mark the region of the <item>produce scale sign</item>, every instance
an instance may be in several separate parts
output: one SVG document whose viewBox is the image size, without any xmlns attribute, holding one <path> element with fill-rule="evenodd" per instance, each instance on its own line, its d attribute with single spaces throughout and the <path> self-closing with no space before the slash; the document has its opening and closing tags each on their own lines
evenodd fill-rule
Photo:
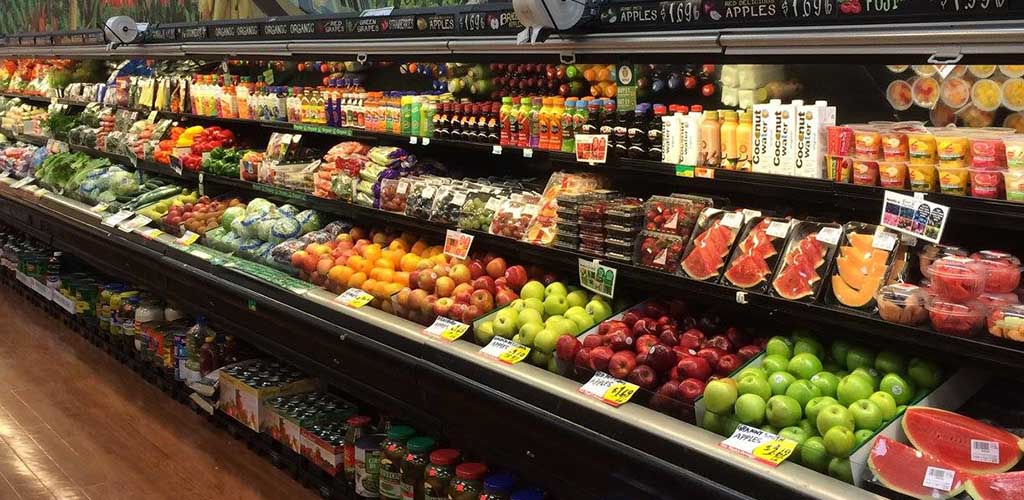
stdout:
<svg viewBox="0 0 1024 500">
<path fill-rule="evenodd" d="M 740 424 L 731 436 L 720 443 L 721 447 L 737 452 L 773 467 L 777 466 L 788 458 L 795 450 L 797 445 L 795 441 L 746 425 Z"/>
</svg>

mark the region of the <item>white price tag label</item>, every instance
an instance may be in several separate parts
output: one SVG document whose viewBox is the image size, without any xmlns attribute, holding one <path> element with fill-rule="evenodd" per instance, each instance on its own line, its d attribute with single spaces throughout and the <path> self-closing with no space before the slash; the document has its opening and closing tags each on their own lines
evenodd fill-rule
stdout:
<svg viewBox="0 0 1024 500">
<path fill-rule="evenodd" d="M 452 341 L 456 340 L 465 334 L 471 326 L 443 316 L 438 316 L 432 324 L 423 330 L 425 334 L 443 339 L 448 341 Z"/>
<path fill-rule="evenodd" d="M 758 217 L 762 215 L 762 212 L 758 210 L 744 208 L 741 211 L 744 217 L 744 221 L 748 221 L 754 218 L 754 217 Z"/>
<path fill-rule="evenodd" d="M 724 448 L 729 449 L 771 466 L 777 466 L 792 454 L 798 444 L 794 441 L 747 425 L 740 424 L 731 436 L 718 444 Z"/>
<path fill-rule="evenodd" d="M 502 202 L 502 199 L 498 197 L 492 197 L 488 199 L 488 200 L 485 206 L 485 210 L 496 211 L 499 209 Z"/>
<path fill-rule="evenodd" d="M 121 223 L 117 228 L 122 231 L 128 233 L 145 226 L 152 221 L 149 217 L 141 214 L 126 222 Z"/>
<path fill-rule="evenodd" d="M 634 384 L 622 381 L 603 372 L 597 371 L 589 381 L 577 390 L 582 393 L 600 400 L 614 407 L 618 407 L 626 403 L 639 388 Z"/>
<path fill-rule="evenodd" d="M 971 439 L 970 446 L 971 460 L 975 462 L 998 464 L 1000 452 L 998 442 Z"/>
<path fill-rule="evenodd" d="M 508 364 L 515 364 L 526 358 L 530 351 L 529 347 L 524 346 L 504 337 L 495 336 L 486 346 L 480 349 L 479 353 L 498 360 Z"/>
<path fill-rule="evenodd" d="M 108 206 L 106 203 L 101 202 L 91 208 L 90 209 L 91 212 L 99 213 L 107 210 Z"/>
<path fill-rule="evenodd" d="M 837 245 L 842 232 L 840 227 L 822 227 L 817 234 L 816 239 L 821 242 L 832 245 Z"/>
<path fill-rule="evenodd" d="M 428 137 L 423 137 L 421 143 L 424 146 L 426 146 L 430 144 L 430 138 Z"/>
<path fill-rule="evenodd" d="M 730 212 L 723 215 L 722 219 L 722 225 L 734 229 L 738 229 L 742 226 L 744 218 L 744 214 L 737 212 Z"/>
<path fill-rule="evenodd" d="M 57 292 L 53 292 L 51 295 L 51 300 L 64 310 L 70 314 L 76 314 L 77 310 L 76 303 L 75 301 Z"/>
<path fill-rule="evenodd" d="M 0 179 L 5 179 L 9 177 L 10 175 L 11 174 L 7 171 L 2 171 L 4 172 L 0 172 Z"/>
<path fill-rule="evenodd" d="M 501 155 L 503 150 L 501 145 L 494 145 L 492 148 L 492 154 L 497 155 Z"/>
<path fill-rule="evenodd" d="M 418 143 L 418 137 L 414 136 L 411 136 L 409 139 L 409 143 L 413 145 L 419 144 Z"/>
<path fill-rule="evenodd" d="M 363 290 L 356 288 L 350 288 L 334 299 L 335 301 L 347 306 L 354 308 L 360 308 L 371 302 L 373 300 L 373 296 Z"/>
<path fill-rule="evenodd" d="M 587 260 L 579 257 L 578 261 L 579 277 L 581 286 L 594 292 L 607 297 L 612 298 L 614 294 L 616 282 L 617 270 L 611 267 L 602 265 L 597 260 Z"/>
<path fill-rule="evenodd" d="M 873 248 L 874 248 L 886 251 L 892 251 L 898 240 L 898 236 L 894 233 L 883 231 L 875 233 L 872 243 Z"/>
<path fill-rule="evenodd" d="M 524 148 L 523 151 L 523 157 L 526 158 L 532 158 L 533 156 L 533 149 L 531 148 Z"/>
<path fill-rule="evenodd" d="M 406 194 L 408 190 L 409 184 L 407 181 L 403 180 L 399 180 L 396 188 L 396 192 L 401 195 L 402 195 Z"/>
<path fill-rule="evenodd" d="M 141 233 L 143 237 L 148 238 L 146 239 L 154 240 L 164 233 L 162 230 L 155 228 L 150 229 L 146 230 Z"/>
<path fill-rule="evenodd" d="M 465 192 L 458 192 L 453 195 L 449 204 L 451 205 L 460 206 L 464 205 L 467 197 Z"/>
<path fill-rule="evenodd" d="M 953 482 L 956 474 L 953 470 L 930 466 L 928 466 L 926 470 L 923 482 L 923 486 L 936 489 L 943 491 L 948 491 L 952 489 Z"/>
<path fill-rule="evenodd" d="M 786 238 L 792 222 L 788 221 L 772 221 L 766 229 L 766 234 L 773 237 L 780 238 Z"/>
<path fill-rule="evenodd" d="M 126 220 L 134 214 L 132 211 L 122 210 L 108 217 L 101 222 L 102 224 L 110 227 L 114 227 Z"/>
<path fill-rule="evenodd" d="M 11 188 L 19 189 L 32 183 L 36 179 L 32 176 L 27 176 L 11 184 Z"/>
</svg>

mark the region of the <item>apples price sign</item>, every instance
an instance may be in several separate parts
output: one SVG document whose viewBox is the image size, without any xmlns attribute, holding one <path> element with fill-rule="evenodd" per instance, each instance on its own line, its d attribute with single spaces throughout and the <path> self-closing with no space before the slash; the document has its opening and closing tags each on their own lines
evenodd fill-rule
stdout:
<svg viewBox="0 0 1024 500">
<path fill-rule="evenodd" d="M 520 362 L 528 356 L 530 348 L 503 337 L 495 336 L 486 346 L 480 349 L 479 353 L 483 355 L 500 361 L 507 364 L 515 364 Z"/>
<path fill-rule="evenodd" d="M 453 230 L 447 230 L 446 235 L 443 253 L 448 256 L 458 259 L 464 259 L 468 256 L 473 240 L 473 235 Z"/>
<path fill-rule="evenodd" d="M 598 294 L 611 298 L 613 298 L 617 272 L 614 268 L 602 265 L 596 260 L 588 260 L 582 258 L 578 259 L 579 265 L 579 277 L 581 286 Z"/>
<path fill-rule="evenodd" d="M 424 333 L 430 336 L 446 340 L 450 342 L 458 339 L 468 331 L 470 325 L 442 316 L 438 316 L 436 320 L 428 327 L 424 329 Z"/>
<path fill-rule="evenodd" d="M 579 392 L 597 399 L 614 407 L 618 407 L 626 403 L 639 388 L 637 385 L 622 381 L 598 370 L 588 382 L 579 388 Z"/>
<path fill-rule="evenodd" d="M 575 139 L 575 151 L 577 161 L 592 164 L 605 163 L 607 159 L 608 139 L 608 134 L 576 134 Z"/>
<path fill-rule="evenodd" d="M 786 460 L 796 450 L 797 442 L 741 423 L 731 436 L 720 443 L 721 447 L 731 450 L 754 459 L 758 461 L 774 467 Z"/>
<path fill-rule="evenodd" d="M 352 308 L 360 308 L 371 302 L 373 300 L 373 296 L 363 290 L 356 288 L 350 288 L 335 298 L 335 301 Z"/>
</svg>

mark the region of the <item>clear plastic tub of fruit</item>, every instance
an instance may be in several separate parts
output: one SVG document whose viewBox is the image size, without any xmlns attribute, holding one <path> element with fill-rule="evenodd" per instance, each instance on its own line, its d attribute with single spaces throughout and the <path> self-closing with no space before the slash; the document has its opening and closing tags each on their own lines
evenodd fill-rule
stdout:
<svg viewBox="0 0 1024 500">
<path fill-rule="evenodd" d="M 397 179 L 384 179 L 380 181 L 380 208 L 388 212 L 405 213 L 407 206 L 407 200 L 412 182 L 408 179 L 401 178 Z"/>
<path fill-rule="evenodd" d="M 621 198 L 611 201 L 605 212 L 605 220 L 606 224 L 614 224 L 626 227 L 634 227 L 638 229 L 643 226 L 644 210 L 644 204 L 643 199 L 632 197 L 630 198 Z"/>
<path fill-rule="evenodd" d="M 1024 135 L 1008 135 L 1001 138 L 1003 143 L 1006 161 L 1006 166 L 1011 169 L 1024 169 Z"/>
<path fill-rule="evenodd" d="M 999 65 L 998 68 L 1001 73 L 1006 76 L 1012 78 L 1024 76 L 1024 65 Z"/>
<path fill-rule="evenodd" d="M 970 74 L 977 78 L 988 78 L 994 73 L 996 69 L 996 65 L 969 65 L 968 70 Z"/>
<path fill-rule="evenodd" d="M 852 174 L 853 184 L 858 185 L 877 186 L 879 181 L 879 162 L 867 160 L 855 159 L 853 161 Z"/>
<path fill-rule="evenodd" d="M 965 167 L 969 166 L 970 142 L 967 135 L 963 131 L 953 130 L 934 130 L 932 135 L 935 135 L 936 145 L 936 153 L 938 157 L 938 163 L 940 167 Z"/>
<path fill-rule="evenodd" d="M 974 259 L 954 256 L 949 256 L 936 260 L 928 269 L 931 289 L 940 299 L 961 303 L 965 303 L 975 299 L 984 291 L 988 272 L 986 265 Z"/>
<path fill-rule="evenodd" d="M 489 230 L 490 234 L 511 238 L 517 240 L 522 240 L 538 212 L 539 195 L 532 193 L 526 194 L 514 194 L 507 199 L 497 211 L 492 219 Z"/>
<path fill-rule="evenodd" d="M 957 120 L 965 127 L 982 128 L 986 128 L 990 127 L 995 123 L 996 111 L 984 111 L 980 109 L 972 104 L 965 107 L 958 111 L 956 115 Z"/>
<path fill-rule="evenodd" d="M 1010 253 L 994 250 L 985 250 L 971 254 L 970 258 L 982 265 L 986 275 L 984 291 L 995 293 L 1012 293 L 1019 287 L 1021 279 L 1021 263 L 1019 259 Z"/>
<path fill-rule="evenodd" d="M 430 221 L 437 222 L 444 224 L 456 224 L 461 214 L 462 207 L 465 203 L 469 193 L 466 188 L 459 186 L 448 186 L 439 190 L 431 212 Z"/>
<path fill-rule="evenodd" d="M 1018 78 L 1012 78 L 1003 82 L 1001 90 L 1002 92 L 1002 102 L 1003 106 L 1012 111 L 1021 111 L 1024 107 L 1024 79 Z"/>
<path fill-rule="evenodd" d="M 912 65 L 911 68 L 916 75 L 924 77 L 933 75 L 937 73 L 938 71 L 935 65 L 929 64 L 924 65 Z"/>
<path fill-rule="evenodd" d="M 603 241 L 606 237 L 603 227 L 600 226 L 596 229 L 592 227 L 585 228 L 581 227 L 579 233 L 578 233 L 581 238 L 586 237 L 594 238 L 595 239 L 599 239 Z"/>
<path fill-rule="evenodd" d="M 579 237 L 574 235 L 568 234 L 564 234 L 560 232 L 556 235 L 555 246 L 562 248 L 571 249 L 577 249 L 581 241 Z"/>
<path fill-rule="evenodd" d="M 1019 169 L 1017 170 L 1011 170 L 1003 171 L 1005 191 L 1006 191 L 1006 199 L 1012 201 L 1024 202 L 1024 169 Z"/>
<path fill-rule="evenodd" d="M 993 336 L 1019 342 L 1024 342 L 1024 305 L 1016 304 L 1004 304 L 990 309 L 986 321 L 988 332 Z"/>
<path fill-rule="evenodd" d="M 651 231 L 642 231 L 634 250 L 633 263 L 645 267 L 654 269 L 673 274 L 678 273 L 682 253 L 686 243 L 682 238 L 669 234 Z"/>
<path fill-rule="evenodd" d="M 908 164 L 910 187 L 913 191 L 924 192 L 934 192 L 938 190 L 938 173 L 936 165 L 932 164 L 917 164 L 912 163 Z"/>
<path fill-rule="evenodd" d="M 994 169 L 1002 168 L 1006 162 L 1006 151 L 1004 143 L 1002 139 L 1002 135 L 985 131 L 968 135 L 970 166 L 975 168 Z"/>
<path fill-rule="evenodd" d="M 660 196 L 653 196 L 644 204 L 644 229 L 650 231 L 657 231 L 675 235 L 688 240 L 701 212 L 706 208 L 713 206 L 713 201 L 709 198 L 690 196 L 674 196 L 670 197 Z"/>
<path fill-rule="evenodd" d="M 469 194 L 465 203 L 462 207 L 461 213 L 458 222 L 458 226 L 462 229 L 467 229 L 483 231 L 487 231 L 491 224 L 494 214 L 503 202 L 503 198 L 499 195 L 481 190 L 477 190 Z"/>
<path fill-rule="evenodd" d="M 1002 170 L 985 168 L 969 168 L 970 184 L 970 196 L 979 198 L 1000 199 L 1004 198 L 1003 179 Z"/>
<path fill-rule="evenodd" d="M 930 132 L 907 132 L 909 159 L 910 164 L 923 164 L 932 165 L 938 163 L 938 158 L 936 150 L 936 142 L 935 137 Z"/>
<path fill-rule="evenodd" d="M 631 239 L 607 238 L 604 241 L 606 251 L 614 251 L 623 254 L 631 254 L 634 248 L 634 241 Z"/>
<path fill-rule="evenodd" d="M 598 224 L 602 224 L 605 220 L 605 212 L 608 207 L 608 202 L 601 201 L 599 202 L 595 202 L 583 204 L 578 207 L 578 219 L 582 222 L 584 221 Z"/>
<path fill-rule="evenodd" d="M 880 317 L 884 320 L 900 324 L 915 326 L 922 324 L 928 319 L 928 312 L 925 307 L 928 294 L 922 289 L 915 285 L 903 283 L 897 283 L 881 287 L 876 293 L 875 297 Z"/>
<path fill-rule="evenodd" d="M 940 98 L 943 103 L 954 109 L 958 109 L 966 105 L 970 101 L 971 85 L 965 80 L 958 77 L 953 77 L 944 79 L 940 87 Z"/>
<path fill-rule="evenodd" d="M 884 161 L 903 161 L 905 162 L 909 160 L 909 150 L 908 137 L 905 132 L 896 130 L 886 130 L 881 132 L 882 148 L 882 156 Z"/>
<path fill-rule="evenodd" d="M 1000 85 L 995 81 L 988 79 L 980 79 L 975 82 L 971 89 L 971 101 L 979 110 L 986 111 L 993 111 L 1001 105 L 1002 101 L 1002 90 Z"/>
<path fill-rule="evenodd" d="M 919 264 L 919 272 L 926 278 L 930 276 L 930 267 L 936 261 L 945 257 L 956 257 L 965 258 L 969 256 L 970 252 L 965 249 L 960 247 L 936 244 L 927 244 L 917 253 Z"/>
<path fill-rule="evenodd" d="M 986 323 L 987 307 L 977 300 L 964 303 L 955 302 L 933 295 L 928 298 L 926 304 L 932 328 L 941 333 L 962 337 L 972 337 L 981 332 Z"/>
<path fill-rule="evenodd" d="M 632 241 L 640 231 L 637 227 L 627 227 L 616 224 L 605 224 L 604 227 L 607 237 L 612 238 L 626 239 Z"/>
<path fill-rule="evenodd" d="M 905 189 L 907 184 L 907 172 L 908 174 L 907 162 L 903 161 L 883 161 L 878 163 L 879 167 L 879 182 L 882 187 L 896 189 Z"/>
<path fill-rule="evenodd" d="M 969 176 L 969 172 L 967 167 L 945 167 L 941 165 L 937 167 L 938 173 L 940 193 L 961 196 L 965 196 L 969 193 L 967 187 Z"/>
<path fill-rule="evenodd" d="M 1016 293 L 1001 293 L 983 292 L 977 300 L 986 305 L 990 310 L 995 307 L 1008 304 L 1018 304 L 1020 301 Z"/>
<path fill-rule="evenodd" d="M 931 109 L 938 103 L 939 97 L 939 83 L 935 78 L 928 76 L 924 76 L 915 80 L 912 85 L 912 93 L 914 104 L 925 109 Z"/>
<path fill-rule="evenodd" d="M 1004 127 L 1012 129 L 1016 134 L 1024 133 L 1024 113 L 1018 112 L 1006 114 L 1002 124 Z"/>
<path fill-rule="evenodd" d="M 887 86 L 886 95 L 888 101 L 895 111 L 902 111 L 908 109 L 913 103 L 912 89 L 910 84 L 904 80 L 894 80 Z"/>
<path fill-rule="evenodd" d="M 853 126 L 854 138 L 854 151 L 853 158 L 863 160 L 876 160 L 881 158 L 881 146 L 882 148 L 881 134 L 878 128 L 868 125 Z"/>
</svg>

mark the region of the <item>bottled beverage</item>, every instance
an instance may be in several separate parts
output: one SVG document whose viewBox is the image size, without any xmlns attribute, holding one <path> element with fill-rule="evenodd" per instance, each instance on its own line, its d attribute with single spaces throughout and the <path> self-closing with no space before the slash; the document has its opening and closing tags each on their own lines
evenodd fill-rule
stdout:
<svg viewBox="0 0 1024 500">
<path fill-rule="evenodd" d="M 472 141 L 477 141 L 477 132 L 476 128 L 479 111 L 479 104 L 465 103 L 463 106 L 463 112 L 460 126 L 463 140 Z"/>
<path fill-rule="evenodd" d="M 433 98 L 431 98 L 424 104 L 422 116 L 421 134 L 425 137 L 433 137 L 435 118 L 437 112 L 437 104 Z"/>
<path fill-rule="evenodd" d="M 705 111 L 703 115 L 703 120 L 701 124 L 700 141 L 700 165 L 710 168 L 716 168 L 720 166 L 721 150 L 720 138 L 721 138 L 720 124 L 717 111 Z"/>
<path fill-rule="evenodd" d="M 196 323 L 188 332 L 186 340 L 186 346 L 188 353 L 185 363 L 186 368 L 199 374 L 201 357 L 201 350 L 205 342 L 207 335 L 207 324 L 204 316 L 200 316 L 196 318 Z"/>
<path fill-rule="evenodd" d="M 552 111 L 552 97 L 546 97 L 542 99 L 542 106 L 538 116 L 538 124 L 539 128 L 538 133 L 538 147 L 543 150 L 550 149 L 550 140 L 549 129 Z"/>
<path fill-rule="evenodd" d="M 509 111 L 509 146 L 515 146 L 518 140 L 518 137 L 520 126 L 518 119 L 519 110 L 522 98 L 518 97 L 511 97 L 511 105 Z"/>
<path fill-rule="evenodd" d="M 574 119 L 576 112 L 576 108 L 577 98 L 568 98 L 565 102 L 562 116 L 560 122 L 561 132 L 558 141 L 558 148 L 552 148 L 566 152 L 570 152 L 575 150 L 574 133 Z"/>
<path fill-rule="evenodd" d="M 529 147 L 531 130 L 530 129 L 530 117 L 532 106 L 531 99 L 524 97 L 520 99 L 520 107 L 517 115 L 517 119 L 519 126 L 515 146 L 521 148 L 525 148 Z"/>
<path fill-rule="evenodd" d="M 561 132 L 562 118 L 565 111 L 563 97 L 554 97 L 552 103 L 552 110 L 550 115 L 548 133 L 549 137 L 548 142 L 548 149 L 556 151 L 561 150 Z"/>
<path fill-rule="evenodd" d="M 617 114 L 617 110 L 616 101 L 613 99 L 602 99 L 602 109 L 597 122 L 598 126 L 599 134 L 607 135 L 611 141 L 614 134 L 615 118 Z"/>
<path fill-rule="evenodd" d="M 601 109 L 603 101 L 602 99 L 588 99 L 585 109 L 586 111 L 584 123 L 581 125 L 579 133 L 586 134 L 595 134 L 599 133 Z"/>
<path fill-rule="evenodd" d="M 614 150 L 614 154 L 621 158 L 628 157 L 628 130 L 630 127 L 634 113 L 620 109 L 617 109 L 612 120 L 614 124 L 612 130 L 612 135 L 610 139 L 610 145 Z"/>
<path fill-rule="evenodd" d="M 632 119 L 627 128 L 627 139 L 628 143 L 627 154 L 629 158 L 639 159 L 646 158 L 648 145 L 646 127 L 648 124 L 648 109 L 651 104 L 645 103 L 639 103 L 634 111 Z"/>
<path fill-rule="evenodd" d="M 512 97 L 503 97 L 501 103 L 499 110 L 500 129 L 499 144 L 503 146 L 510 146 L 510 126 L 511 124 L 509 118 L 512 106 Z"/>
<path fill-rule="evenodd" d="M 399 134 L 407 136 L 411 134 L 411 106 L 412 96 L 402 96 L 400 99 L 400 127 Z"/>
<path fill-rule="evenodd" d="M 752 114 L 747 111 L 739 113 L 739 120 L 736 129 L 736 146 L 737 154 L 736 169 L 743 171 L 751 171 L 751 165 L 752 133 Z"/>
<path fill-rule="evenodd" d="M 500 128 L 498 118 L 500 107 L 500 103 L 496 101 L 488 104 L 489 111 L 487 114 L 487 143 L 497 144 L 499 142 Z"/>
<path fill-rule="evenodd" d="M 663 127 L 662 119 L 666 114 L 666 106 L 662 104 L 655 104 L 653 107 L 653 114 L 647 126 L 647 140 L 648 147 L 647 158 L 653 160 L 662 161 Z"/>
<path fill-rule="evenodd" d="M 422 103 L 419 96 L 413 96 L 410 105 L 410 135 L 418 137 L 422 135 L 421 131 L 422 109 Z"/>
<path fill-rule="evenodd" d="M 530 124 L 529 147 L 536 149 L 540 147 L 541 130 L 540 125 L 541 113 L 543 106 L 543 98 L 539 97 L 533 97 L 531 100 Z"/>
<path fill-rule="evenodd" d="M 573 132 L 572 136 L 573 143 L 568 151 L 569 152 L 575 152 L 575 134 L 584 134 L 589 121 L 589 109 L 591 105 L 592 99 L 588 99 L 577 101 L 576 108 L 573 119 Z"/>
<path fill-rule="evenodd" d="M 52 290 L 59 290 L 61 285 L 60 270 L 60 261 L 62 253 L 56 250 L 47 261 L 45 276 L 45 282 L 48 288 Z"/>
<path fill-rule="evenodd" d="M 736 112 L 731 110 L 721 111 L 722 119 L 720 131 L 721 157 L 721 163 L 724 168 L 735 169 L 738 156 L 737 141 L 738 116 Z"/>
</svg>

